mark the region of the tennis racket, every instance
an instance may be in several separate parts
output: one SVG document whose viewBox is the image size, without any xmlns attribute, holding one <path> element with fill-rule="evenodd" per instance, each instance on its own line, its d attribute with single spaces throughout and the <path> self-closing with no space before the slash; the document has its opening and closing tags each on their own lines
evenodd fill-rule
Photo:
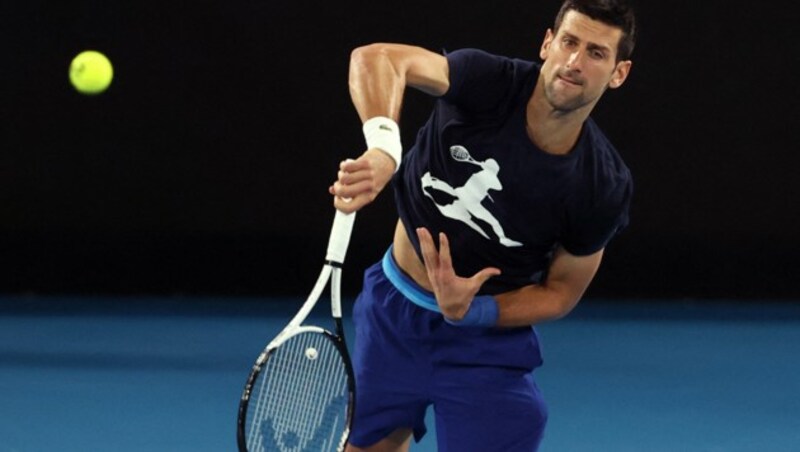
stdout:
<svg viewBox="0 0 800 452">
<path fill-rule="evenodd" d="M 347 440 L 354 407 L 354 376 L 344 337 L 341 315 L 340 289 L 342 268 L 356 213 L 346 214 L 337 210 L 331 231 L 324 265 L 313 289 L 299 311 L 283 330 L 270 342 L 256 360 L 248 378 L 239 405 L 237 432 L 239 452 L 279 451 L 283 452 L 320 451 L 342 451 Z M 303 323 L 319 299 L 329 281 L 334 332 Z"/>
<path fill-rule="evenodd" d="M 450 147 L 450 152 L 452 157 L 456 160 L 462 162 L 466 162 L 478 165 L 479 163 L 474 160 L 467 149 L 464 147 L 459 145 L 455 145 Z"/>
</svg>

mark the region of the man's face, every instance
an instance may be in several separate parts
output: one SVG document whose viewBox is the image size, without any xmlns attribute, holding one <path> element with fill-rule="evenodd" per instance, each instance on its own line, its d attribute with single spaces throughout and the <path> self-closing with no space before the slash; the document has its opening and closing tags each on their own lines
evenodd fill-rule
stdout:
<svg viewBox="0 0 800 452">
<path fill-rule="evenodd" d="M 548 29 L 540 51 L 540 56 L 544 61 L 541 71 L 544 81 L 544 94 L 551 106 L 557 111 L 570 112 L 586 106 L 593 107 L 607 87 L 616 88 L 622 85 L 630 69 L 631 61 L 616 62 L 617 46 L 622 35 L 622 30 L 599 21 L 594 20 L 574 10 L 570 10 L 565 15 L 557 34 Z"/>
</svg>

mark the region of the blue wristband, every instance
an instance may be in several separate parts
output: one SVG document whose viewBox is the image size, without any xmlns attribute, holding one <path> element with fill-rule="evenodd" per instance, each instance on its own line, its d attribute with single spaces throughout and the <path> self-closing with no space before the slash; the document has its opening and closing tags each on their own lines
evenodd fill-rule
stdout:
<svg viewBox="0 0 800 452">
<path fill-rule="evenodd" d="M 495 325 L 499 316 L 499 307 L 494 297 L 486 295 L 474 297 L 466 314 L 462 319 L 457 321 L 445 318 L 445 321 L 454 326 L 471 326 L 490 327 Z"/>
</svg>

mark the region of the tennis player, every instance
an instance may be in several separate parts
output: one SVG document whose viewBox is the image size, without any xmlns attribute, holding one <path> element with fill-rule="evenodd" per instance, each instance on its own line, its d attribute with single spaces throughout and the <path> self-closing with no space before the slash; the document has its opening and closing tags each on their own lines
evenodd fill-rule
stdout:
<svg viewBox="0 0 800 452">
<path fill-rule="evenodd" d="M 425 407 L 434 406 L 439 452 L 536 451 L 541 441 L 548 413 L 532 373 L 542 362 L 534 324 L 564 317 L 576 306 L 600 265 L 606 244 L 627 224 L 633 182 L 627 166 L 589 115 L 607 88 L 619 88 L 630 74 L 635 25 L 633 13 L 623 0 L 566 0 L 539 48 L 542 64 L 498 56 L 474 49 L 462 49 L 442 55 L 405 44 L 372 44 L 353 51 L 349 79 L 351 97 L 362 122 L 368 149 L 357 159 L 341 163 L 337 179 L 330 188 L 336 209 L 354 212 L 372 201 L 392 179 L 399 217 L 393 243 L 381 261 L 365 271 L 364 285 L 354 307 L 355 337 L 356 411 L 347 451 L 402 451 L 425 434 Z M 406 86 L 413 87 L 438 98 L 426 124 L 418 132 L 416 142 L 402 158 L 398 120 Z"/>
</svg>

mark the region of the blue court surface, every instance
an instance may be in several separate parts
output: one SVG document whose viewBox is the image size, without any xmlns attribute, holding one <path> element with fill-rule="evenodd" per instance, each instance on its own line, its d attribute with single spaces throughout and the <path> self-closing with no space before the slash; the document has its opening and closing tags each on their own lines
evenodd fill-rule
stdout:
<svg viewBox="0 0 800 452">
<path fill-rule="evenodd" d="M 0 297 L 0 452 L 90 451 L 205 451 L 235 451 L 235 423 L 238 401 L 249 368 L 266 341 L 279 331 L 299 305 L 300 300 L 183 298 L 86 298 Z M 648 301 L 613 303 L 586 299 L 569 318 L 538 327 L 543 344 L 545 363 L 537 378 L 549 404 L 550 419 L 542 451 L 754 451 L 800 451 L 800 303 Z M 435 451 L 433 428 L 423 442 L 412 446 L 412 451 Z M 320 305 L 314 313 L 325 324 L 326 306 Z"/>
</svg>

